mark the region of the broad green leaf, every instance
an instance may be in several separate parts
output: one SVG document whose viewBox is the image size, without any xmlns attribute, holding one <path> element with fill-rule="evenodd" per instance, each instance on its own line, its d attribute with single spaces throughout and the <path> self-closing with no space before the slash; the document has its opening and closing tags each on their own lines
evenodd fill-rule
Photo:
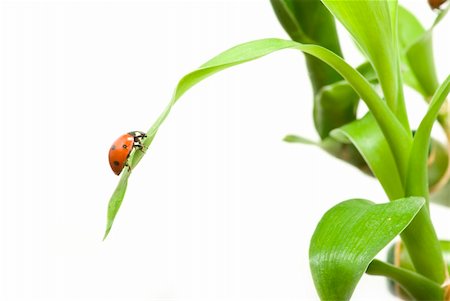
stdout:
<svg viewBox="0 0 450 301">
<path fill-rule="evenodd" d="M 355 41 L 367 57 L 372 64 L 378 76 L 386 100 L 392 110 L 396 111 L 398 106 L 397 102 L 398 92 L 398 65 L 396 45 L 396 20 L 395 20 L 397 1 L 370 0 L 361 1 L 349 1 L 321 0 L 336 18 L 340 21 L 353 37 Z"/>
<path fill-rule="evenodd" d="M 356 199 L 343 202 L 330 209 L 321 219 L 312 237 L 309 251 L 311 271 L 316 288 L 322 300 L 349 300 L 359 280 L 375 256 L 381 250 L 408 225 L 424 204 L 423 198 L 411 197 L 390 202 L 386 204 L 375 204 L 371 201 Z"/>
<path fill-rule="evenodd" d="M 291 41 L 276 39 L 264 39 L 242 44 L 232 48 L 220 54 L 204 64 L 196 70 L 184 76 L 179 82 L 167 107 L 147 132 L 147 138 L 142 141 L 145 148 L 149 147 L 160 127 L 167 117 L 173 106 L 183 94 L 199 82 L 216 73 L 230 67 L 254 60 L 276 51 L 289 48 L 300 50 L 316 57 L 324 61 L 337 71 L 346 80 L 351 84 L 353 88 L 365 102 L 375 117 L 388 141 L 397 161 L 399 162 L 400 170 L 406 170 L 407 162 L 403 160 L 408 151 L 411 140 L 410 134 L 406 132 L 396 117 L 383 101 L 365 78 L 357 71 L 349 65 L 341 58 L 332 52 L 320 46 L 312 45 L 306 45 Z M 142 158 L 145 153 L 139 151 L 128 161 L 131 169 L 135 168 Z M 114 202 L 122 201 L 124 193 L 112 195 Z M 127 186 L 121 183 L 128 181 L 128 175 L 124 174 L 119 184 L 123 186 L 123 191 Z M 108 212 L 108 216 L 116 216 L 119 207 L 115 206 L 109 211 L 116 210 L 116 212 Z M 108 220 L 108 225 L 112 224 L 113 220 Z"/>
<path fill-rule="evenodd" d="M 404 195 L 403 185 L 393 156 L 386 140 L 378 125 L 372 115 L 369 113 L 362 118 L 332 131 L 331 136 L 340 141 L 345 143 L 347 139 L 354 144 L 365 160 L 375 176 L 383 187 L 386 193 L 391 200 L 399 198 Z"/>
<path fill-rule="evenodd" d="M 421 275 L 409 270 L 397 267 L 393 265 L 377 260 L 373 260 L 369 266 L 366 272 L 371 275 L 385 276 L 397 282 L 409 295 L 407 300 L 443 300 L 444 296 L 444 290 L 436 283 Z"/>
</svg>

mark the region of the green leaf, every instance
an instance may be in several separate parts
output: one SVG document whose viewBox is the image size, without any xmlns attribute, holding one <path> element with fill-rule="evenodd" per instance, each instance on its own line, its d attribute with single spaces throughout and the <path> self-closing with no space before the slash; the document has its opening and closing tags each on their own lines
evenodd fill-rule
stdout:
<svg viewBox="0 0 450 301">
<path fill-rule="evenodd" d="M 320 143 L 321 142 L 316 142 L 310 139 L 296 135 L 288 135 L 283 138 L 283 141 L 290 143 L 297 143 L 309 145 L 319 145 Z"/>
<path fill-rule="evenodd" d="M 372 114 L 368 113 L 362 118 L 332 131 L 331 136 L 344 143 L 348 140 L 354 144 L 365 160 L 375 176 L 379 181 L 388 196 L 391 200 L 399 198 L 404 195 L 403 184 L 394 159 L 386 139 L 381 131 Z"/>
<path fill-rule="evenodd" d="M 438 115 L 441 106 L 444 102 L 446 97 L 450 91 L 450 75 L 444 82 L 435 93 L 432 99 L 427 112 L 425 116 L 422 120 L 415 134 L 410 155 L 408 171 L 406 179 L 405 193 L 407 195 L 423 196 L 427 201 L 427 205 L 429 200 L 427 168 L 427 163 L 431 132 L 434 123 Z M 402 238 L 409 251 L 412 260 L 415 266 L 416 271 L 430 279 L 439 283 L 443 282 L 446 277 L 445 272 L 445 268 L 436 234 L 431 222 L 427 206 L 425 206 L 419 213 L 415 219 L 402 234 Z"/>
<path fill-rule="evenodd" d="M 103 239 L 104 241 L 108 235 L 110 231 L 116 216 L 121 205 L 126 191 L 128 181 L 131 171 L 129 168 L 124 168 L 121 175 L 119 182 L 109 201 L 107 213 L 107 223 L 106 230 Z"/>
<path fill-rule="evenodd" d="M 411 142 L 410 134 L 406 132 L 396 117 L 374 90 L 368 81 L 357 71 L 350 66 L 341 58 L 332 52 L 322 47 L 314 45 L 306 45 L 291 41 L 276 39 L 263 39 L 242 44 L 232 48 L 220 54 L 204 64 L 198 69 L 184 76 L 179 82 L 168 105 L 162 113 L 147 132 L 147 138 L 142 141 L 144 147 L 148 148 L 152 142 L 161 125 L 165 120 L 169 114 L 173 106 L 183 94 L 199 82 L 216 73 L 223 70 L 264 56 L 276 51 L 289 48 L 300 50 L 316 57 L 322 60 L 339 72 L 341 76 L 349 82 L 353 88 L 365 102 L 374 115 L 388 141 L 402 170 L 406 170 L 407 166 L 403 159 L 409 150 L 409 146 Z M 129 161 L 130 168 L 134 169 L 146 153 L 138 151 L 134 155 Z M 122 201 L 124 193 L 114 194 L 115 202 Z M 120 179 L 126 182 L 128 177 Z M 123 192 L 127 186 L 123 184 Z M 116 216 L 116 212 L 110 216 Z"/>
<path fill-rule="evenodd" d="M 322 2 L 326 5 L 334 16 L 340 21 L 353 37 L 355 41 L 367 57 L 372 64 L 378 76 L 384 95 L 389 106 L 393 111 L 397 111 L 398 83 L 398 65 L 396 45 L 396 23 L 395 19 L 397 3 L 396 1 L 371 0 L 363 1 L 347 1 L 323 0 Z"/>
<path fill-rule="evenodd" d="M 431 137 L 431 132 L 435 121 L 438 116 L 441 107 L 450 91 L 450 77 L 449 75 L 437 90 L 433 96 L 426 114 L 422 120 L 415 134 L 411 151 L 410 158 L 408 176 L 406 179 L 406 191 L 407 195 L 419 195 L 428 199 L 428 177 L 427 173 L 428 171 L 427 167 L 428 153 Z"/>
<path fill-rule="evenodd" d="M 421 275 L 406 269 L 400 268 L 390 264 L 377 260 L 373 260 L 369 266 L 366 272 L 371 275 L 378 275 L 387 277 L 394 280 L 416 300 L 443 300 L 444 296 L 444 291 L 438 284 Z"/>
<path fill-rule="evenodd" d="M 423 95 L 424 98 L 428 101 L 439 86 L 439 82 L 436 74 L 432 42 L 432 33 L 434 28 L 443 18 L 447 12 L 448 8 L 444 11 L 440 12 L 435 21 L 430 29 L 426 30 L 424 28 L 412 13 L 399 5 L 399 46 L 401 50 L 402 70 L 405 83 L 410 86 Z"/>
<path fill-rule="evenodd" d="M 384 247 L 408 225 L 423 205 L 425 201 L 421 198 L 412 197 L 383 204 L 375 204 L 366 200 L 356 199 L 343 202 L 330 209 L 321 219 L 312 237 L 309 254 L 311 271 L 316 288 L 322 300 L 349 300 L 358 282 L 370 263 L 379 251 Z"/>
</svg>

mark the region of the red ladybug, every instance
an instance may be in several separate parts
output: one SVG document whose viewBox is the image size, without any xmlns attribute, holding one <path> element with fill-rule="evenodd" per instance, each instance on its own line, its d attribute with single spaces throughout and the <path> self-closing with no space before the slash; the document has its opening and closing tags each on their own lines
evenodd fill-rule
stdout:
<svg viewBox="0 0 450 301">
<path fill-rule="evenodd" d="M 143 149 L 142 140 L 146 137 L 145 133 L 138 131 L 132 131 L 121 136 L 114 142 L 109 151 L 109 162 L 112 169 L 115 174 L 119 175 L 127 163 L 128 158 L 131 152 L 135 148 Z"/>
</svg>

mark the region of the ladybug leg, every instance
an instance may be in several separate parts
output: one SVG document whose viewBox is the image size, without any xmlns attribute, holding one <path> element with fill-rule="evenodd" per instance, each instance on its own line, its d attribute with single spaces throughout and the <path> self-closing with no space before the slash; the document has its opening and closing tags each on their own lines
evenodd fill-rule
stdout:
<svg viewBox="0 0 450 301">
<path fill-rule="evenodd" d="M 125 163 L 124 168 L 128 168 L 129 172 L 131 172 L 131 166 L 127 163 Z"/>
<path fill-rule="evenodd" d="M 138 149 L 145 154 L 148 148 L 149 147 L 142 145 L 140 145 L 136 147 L 138 148 Z"/>
</svg>

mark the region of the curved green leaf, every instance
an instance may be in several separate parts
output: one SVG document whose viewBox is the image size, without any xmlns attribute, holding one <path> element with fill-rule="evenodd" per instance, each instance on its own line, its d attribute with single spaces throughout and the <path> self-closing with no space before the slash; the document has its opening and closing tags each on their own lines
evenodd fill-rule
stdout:
<svg viewBox="0 0 450 301">
<path fill-rule="evenodd" d="M 431 136 L 431 132 L 435 121 L 438 116 L 440 109 L 450 91 L 450 77 L 449 75 L 437 90 L 433 96 L 426 114 L 422 120 L 415 134 L 411 151 L 408 172 L 408 176 L 406 179 L 406 191 L 407 195 L 418 195 L 423 196 L 428 199 L 428 182 L 427 167 L 428 153 Z"/>
<path fill-rule="evenodd" d="M 312 237 L 309 253 L 311 271 L 316 288 L 322 300 L 349 300 L 358 282 L 370 263 L 379 251 L 383 248 L 408 225 L 424 204 L 423 198 L 410 197 L 385 204 L 376 204 L 366 200 L 356 199 L 343 202 L 330 209 L 321 219 Z"/>
<path fill-rule="evenodd" d="M 439 82 L 436 74 L 432 42 L 432 32 L 436 25 L 443 19 L 449 8 L 440 12 L 435 21 L 430 29 L 426 30 L 424 28 L 412 13 L 399 5 L 399 46 L 401 50 L 402 70 L 405 83 L 410 86 L 423 95 L 424 98 L 428 101 L 439 86 Z"/>
<path fill-rule="evenodd" d="M 404 129 L 396 117 L 374 90 L 368 81 L 357 71 L 350 66 L 341 58 L 329 50 L 319 46 L 313 45 L 306 45 L 291 41 L 276 39 L 264 39 L 242 44 L 232 48 L 220 54 L 204 64 L 198 69 L 184 76 L 179 82 L 168 105 L 152 126 L 147 132 L 147 138 L 142 141 L 144 147 L 148 148 L 153 140 L 161 125 L 167 117 L 173 106 L 184 93 L 199 82 L 216 73 L 230 67 L 254 60 L 276 51 L 289 48 L 300 50 L 321 59 L 332 67 L 337 71 L 351 84 L 354 89 L 365 102 L 374 115 L 387 139 L 400 166 L 399 170 L 406 171 L 407 161 L 403 160 L 409 151 L 409 146 L 411 142 L 411 137 Z M 144 155 L 144 152 L 138 151 L 129 160 L 129 165 L 131 169 L 135 168 Z M 123 198 L 123 194 L 114 194 L 110 202 L 117 202 Z M 127 181 L 128 176 L 125 178 L 123 174 L 120 183 Z M 116 212 L 108 212 L 108 216 L 116 216 Z M 113 222 L 108 219 L 108 225 Z M 114 205 L 113 209 L 118 210 Z"/>
<path fill-rule="evenodd" d="M 432 46 L 431 34 L 426 31 L 414 15 L 400 5 L 399 10 L 399 46 L 401 50 L 402 70 L 405 83 L 420 93 L 426 98 L 432 95 L 438 86 L 438 81 L 435 68 Z"/>
<path fill-rule="evenodd" d="M 405 195 L 412 195 L 421 196 L 426 199 L 428 204 L 429 198 L 427 168 L 428 151 L 431 138 L 431 131 L 434 123 L 437 117 L 441 106 L 444 102 L 446 97 L 450 91 L 450 75 L 439 88 L 434 95 L 425 116 L 419 126 L 415 134 L 411 151 L 408 170 L 405 187 Z M 445 267 L 442 256 L 436 233 L 432 225 L 427 207 L 426 205 L 419 213 L 415 219 L 402 234 L 402 238 L 409 251 L 416 270 L 423 275 L 439 283 L 443 282 L 446 277 L 445 272 Z"/>
<path fill-rule="evenodd" d="M 391 200 L 400 198 L 404 195 L 403 184 L 393 156 L 386 140 L 378 125 L 372 115 L 369 113 L 362 118 L 332 131 L 331 136 L 340 141 L 345 143 L 347 139 L 354 144 L 365 160 L 375 176 L 379 181 L 388 196 Z"/>
</svg>

